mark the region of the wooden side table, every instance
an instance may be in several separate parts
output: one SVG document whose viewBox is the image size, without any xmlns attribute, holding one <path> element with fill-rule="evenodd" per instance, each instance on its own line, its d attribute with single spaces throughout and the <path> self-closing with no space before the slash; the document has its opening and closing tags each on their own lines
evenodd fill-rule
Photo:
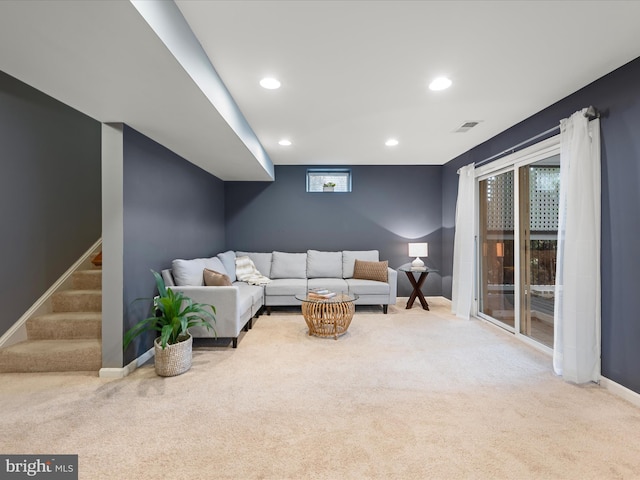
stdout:
<svg viewBox="0 0 640 480">
<path fill-rule="evenodd" d="M 398 268 L 399 271 L 405 272 L 413 288 L 413 290 L 406 305 L 406 309 L 411 309 L 417 296 L 424 310 L 428 310 L 430 309 L 422 291 L 422 287 L 429 273 L 437 271 L 432 269 L 426 268 L 426 270 L 412 270 L 409 263 Z M 415 274 L 419 274 L 417 281 L 415 275 Z"/>
</svg>

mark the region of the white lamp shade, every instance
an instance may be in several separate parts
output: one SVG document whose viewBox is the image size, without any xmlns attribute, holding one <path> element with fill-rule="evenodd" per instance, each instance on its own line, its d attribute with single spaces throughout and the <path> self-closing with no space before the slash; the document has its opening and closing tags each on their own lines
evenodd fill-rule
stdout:
<svg viewBox="0 0 640 480">
<path fill-rule="evenodd" d="M 415 257 L 412 263 L 412 268 L 417 269 L 424 269 L 424 262 L 418 257 L 424 257 L 428 256 L 428 243 L 409 243 L 409 256 Z"/>
<path fill-rule="evenodd" d="M 409 257 L 424 257 L 428 256 L 428 243 L 409 243 Z"/>
</svg>

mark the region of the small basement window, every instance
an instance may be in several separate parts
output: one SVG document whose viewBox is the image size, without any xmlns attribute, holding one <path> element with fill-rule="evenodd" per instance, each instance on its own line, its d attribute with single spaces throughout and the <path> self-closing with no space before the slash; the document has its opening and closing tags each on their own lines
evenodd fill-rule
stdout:
<svg viewBox="0 0 640 480">
<path fill-rule="evenodd" d="M 351 192 L 351 169 L 308 169 L 306 177 L 306 192 Z"/>
</svg>

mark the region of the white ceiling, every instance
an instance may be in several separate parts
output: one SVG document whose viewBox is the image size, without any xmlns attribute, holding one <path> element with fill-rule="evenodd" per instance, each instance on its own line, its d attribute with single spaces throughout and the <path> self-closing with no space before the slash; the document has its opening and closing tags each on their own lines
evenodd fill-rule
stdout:
<svg viewBox="0 0 640 480">
<path fill-rule="evenodd" d="M 272 1 L 227 1 L 175 0 L 179 8 L 274 164 L 443 164 L 640 55 L 640 2 L 636 1 Z M 129 2 L 120 1 L 56 1 L 0 2 L 0 69 L 101 121 L 123 121 L 224 180 L 264 180 L 270 177 Z M 426 87 L 433 77 L 444 74 L 454 80 L 451 89 L 434 93 Z M 283 86 L 277 91 L 264 90 L 257 83 L 265 75 L 278 76 Z M 465 120 L 482 122 L 468 133 L 453 133 Z M 383 144 L 389 136 L 401 142 L 394 149 Z M 276 143 L 286 136 L 294 145 L 284 148 Z"/>
</svg>

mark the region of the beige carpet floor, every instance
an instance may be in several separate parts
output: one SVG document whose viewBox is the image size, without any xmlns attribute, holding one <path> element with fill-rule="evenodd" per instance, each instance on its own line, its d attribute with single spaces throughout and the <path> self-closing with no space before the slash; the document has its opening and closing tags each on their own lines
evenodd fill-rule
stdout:
<svg viewBox="0 0 640 480">
<path fill-rule="evenodd" d="M 88 374 L 0 374 L 0 454 L 79 454 L 79 479 L 550 479 L 640 479 L 640 409 L 596 386 L 575 386 L 552 375 L 550 358 L 490 325 L 477 321 L 463 321 L 450 315 L 448 301 L 431 298 L 432 311 L 404 310 L 405 298 L 386 315 L 373 308 L 359 308 L 347 334 L 337 340 L 309 337 L 299 310 L 284 310 L 259 318 L 252 330 L 241 337 L 238 349 L 210 347 L 196 349 L 192 370 L 176 378 L 157 378 L 152 366 L 144 366 L 125 379 L 107 380 Z"/>
</svg>

